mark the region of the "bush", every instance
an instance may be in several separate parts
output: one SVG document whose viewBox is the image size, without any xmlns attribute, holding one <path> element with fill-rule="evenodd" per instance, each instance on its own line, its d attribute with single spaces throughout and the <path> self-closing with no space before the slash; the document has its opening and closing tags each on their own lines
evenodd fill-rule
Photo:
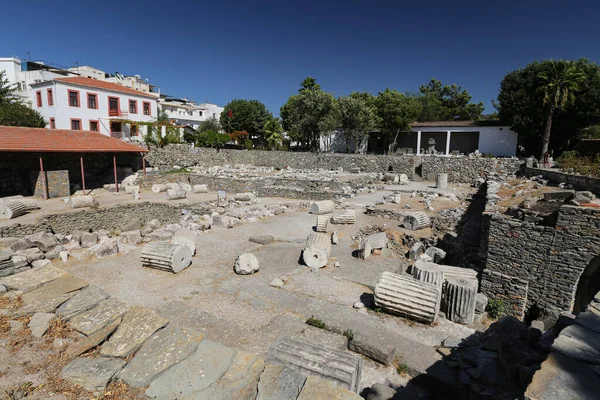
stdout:
<svg viewBox="0 0 600 400">
<path fill-rule="evenodd" d="M 253 144 L 251 140 L 250 139 L 246 139 L 245 141 L 244 139 L 243 145 L 244 149 L 249 150 L 251 150 L 253 148 Z"/>
<path fill-rule="evenodd" d="M 488 313 L 491 318 L 497 318 L 505 314 L 505 305 L 503 301 L 504 300 L 496 299 L 490 299 L 486 308 L 486 309 Z"/>
<path fill-rule="evenodd" d="M 197 139 L 196 144 L 200 147 L 221 148 L 227 144 L 230 140 L 229 135 L 225 134 L 218 133 L 213 131 L 206 131 L 197 135 Z"/>
<path fill-rule="evenodd" d="M 587 157 L 579 155 L 576 151 L 567 151 L 560 156 L 558 160 L 561 170 L 568 173 L 576 173 L 582 175 L 596 177 L 600 177 L 600 154 L 596 154 L 595 157 Z"/>
</svg>

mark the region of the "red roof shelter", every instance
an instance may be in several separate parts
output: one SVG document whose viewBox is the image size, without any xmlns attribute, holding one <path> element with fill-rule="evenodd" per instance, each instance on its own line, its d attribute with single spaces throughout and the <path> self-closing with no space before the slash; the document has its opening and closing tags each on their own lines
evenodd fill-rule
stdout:
<svg viewBox="0 0 600 400">
<path fill-rule="evenodd" d="M 80 153 L 82 187 L 85 193 L 84 160 L 83 153 L 112 153 L 115 183 L 118 192 L 116 153 L 145 153 L 149 151 L 142 147 L 92 131 L 66 130 L 56 130 L 52 129 L 19 127 L 0 126 L 0 152 L 23 153 L 39 153 L 40 174 L 44 188 L 44 199 L 47 199 L 47 187 L 45 179 L 43 153 Z M 143 169 L 145 174 L 145 161 L 142 157 Z"/>
</svg>

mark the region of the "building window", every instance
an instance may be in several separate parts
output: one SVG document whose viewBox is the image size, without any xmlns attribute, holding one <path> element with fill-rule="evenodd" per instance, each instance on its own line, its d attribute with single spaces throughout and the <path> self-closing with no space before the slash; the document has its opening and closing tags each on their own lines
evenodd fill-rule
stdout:
<svg viewBox="0 0 600 400">
<path fill-rule="evenodd" d="M 37 91 L 36 94 L 37 107 L 42 107 L 42 98 L 41 91 Z"/>
<path fill-rule="evenodd" d="M 98 107 L 97 99 L 97 95 L 92 93 L 88 93 L 87 96 L 88 109 L 97 109 Z"/>
<path fill-rule="evenodd" d="M 53 106 L 53 93 L 52 88 L 48 88 L 50 89 L 47 89 L 47 93 L 48 103 L 49 106 Z"/>
<path fill-rule="evenodd" d="M 131 125 L 130 128 L 130 136 L 138 136 L 138 126 L 136 125 Z"/>
<path fill-rule="evenodd" d="M 72 90 L 68 90 L 69 104 L 70 106 L 75 107 L 79 107 L 79 91 Z"/>
<path fill-rule="evenodd" d="M 111 133 L 121 133 L 122 131 L 122 124 L 119 122 L 111 122 L 110 125 L 110 129 Z"/>
<path fill-rule="evenodd" d="M 214 112 L 212 115 L 213 118 L 216 118 L 216 114 Z"/>
<path fill-rule="evenodd" d="M 135 100 L 129 100 L 129 112 L 132 114 L 137 114 L 137 101 Z"/>
<path fill-rule="evenodd" d="M 89 122 L 90 126 L 90 131 L 93 131 L 98 132 L 99 130 L 99 125 L 98 121 L 94 120 L 90 120 Z"/>
<path fill-rule="evenodd" d="M 71 119 L 71 130 L 81 130 L 81 119 Z"/>
<path fill-rule="evenodd" d="M 203 114 L 203 112 L 202 111 L 198 111 L 199 116 L 202 116 Z"/>
<path fill-rule="evenodd" d="M 146 115 L 151 115 L 151 106 L 150 102 L 144 102 L 143 105 L 143 114 Z"/>
<path fill-rule="evenodd" d="M 55 118 L 51 118 L 49 119 L 50 121 L 50 129 L 56 129 L 55 122 Z"/>
<path fill-rule="evenodd" d="M 119 116 L 120 112 L 119 113 L 120 107 L 119 102 L 119 98 L 115 97 L 110 97 L 108 98 L 109 104 L 109 116 Z"/>
</svg>

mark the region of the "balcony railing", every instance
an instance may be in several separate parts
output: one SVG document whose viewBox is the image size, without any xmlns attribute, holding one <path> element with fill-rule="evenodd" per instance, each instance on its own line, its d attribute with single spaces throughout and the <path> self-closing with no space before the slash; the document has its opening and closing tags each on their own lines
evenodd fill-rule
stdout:
<svg viewBox="0 0 600 400">
<path fill-rule="evenodd" d="M 128 113 L 125 111 L 117 109 L 109 109 L 109 111 L 108 113 L 110 117 L 124 117 L 128 116 Z"/>
</svg>

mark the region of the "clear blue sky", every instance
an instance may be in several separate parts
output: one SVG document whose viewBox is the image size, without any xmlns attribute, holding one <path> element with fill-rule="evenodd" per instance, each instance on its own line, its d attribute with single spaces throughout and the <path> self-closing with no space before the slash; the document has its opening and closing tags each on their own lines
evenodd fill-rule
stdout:
<svg viewBox="0 0 600 400">
<path fill-rule="evenodd" d="M 324 89 L 343 96 L 354 90 L 377 92 L 387 87 L 414 92 L 431 78 L 458 84 L 469 90 L 475 101 L 483 101 L 487 112 L 494 111 L 490 101 L 497 97 L 500 81 L 506 73 L 536 59 L 585 57 L 600 63 L 600 5 L 597 0 L 559 1 L 552 0 L 458 1 L 294 0 L 133 1 L 47 1 L 34 0 L 4 2 L 0 27 L 0 56 L 16 55 L 26 60 L 29 51 L 32 60 L 47 60 L 66 66 L 91 65 L 109 72 L 139 74 L 160 86 L 163 93 L 223 105 L 233 98 L 259 99 L 277 116 L 280 107 L 298 88 L 305 76 L 314 76 Z"/>
</svg>

